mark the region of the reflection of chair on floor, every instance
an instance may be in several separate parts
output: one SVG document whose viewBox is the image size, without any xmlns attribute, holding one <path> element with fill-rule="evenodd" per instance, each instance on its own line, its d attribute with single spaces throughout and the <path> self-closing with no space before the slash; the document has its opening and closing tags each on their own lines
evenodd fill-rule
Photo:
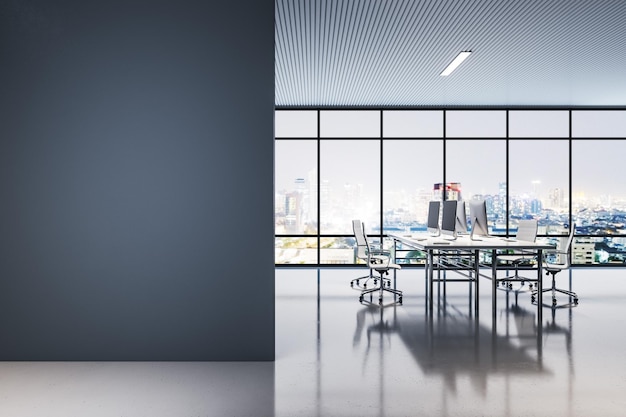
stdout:
<svg viewBox="0 0 626 417">
<path fill-rule="evenodd" d="M 529 287 L 532 291 L 533 286 L 532 281 L 536 281 L 536 279 L 531 279 L 519 276 L 519 266 L 524 263 L 531 261 L 535 258 L 534 254 L 529 252 L 515 252 L 517 253 L 498 255 L 498 259 L 507 262 L 514 266 L 514 275 L 505 277 L 498 280 L 498 283 L 502 282 L 506 289 L 513 289 L 512 281 L 521 282 L 522 287 L 525 282 L 529 282 Z M 519 220 L 518 229 L 516 236 L 516 240 L 535 242 L 538 228 L 537 220 L 532 220 Z"/>
<path fill-rule="evenodd" d="M 506 299 L 507 304 L 506 309 L 507 324 L 506 329 L 506 334 L 507 338 L 511 338 L 512 336 L 509 332 L 509 317 L 512 316 L 516 331 L 514 336 L 518 341 L 519 347 L 525 350 L 530 349 L 539 349 L 538 345 L 541 341 L 538 337 L 538 328 L 535 317 L 535 313 L 524 308 L 518 304 L 518 300 L 519 290 L 507 292 Z M 514 294 L 514 302 L 509 304 L 509 295 Z"/>
<path fill-rule="evenodd" d="M 567 305 L 563 306 L 553 306 L 550 308 L 552 311 L 552 321 L 547 321 L 543 329 L 546 336 L 545 340 L 548 341 L 548 337 L 554 335 L 563 335 L 565 338 L 565 350 L 567 354 L 568 374 L 566 378 L 568 384 L 569 404 L 573 403 L 571 394 L 572 392 L 572 381 L 574 381 L 574 357 L 572 349 L 572 332 L 573 328 L 572 323 L 572 309 Z M 567 325 L 559 325 L 556 320 L 556 310 L 560 310 L 562 309 L 566 309 L 568 314 L 567 321 Z M 569 415 L 574 414 L 570 411 Z"/>
<path fill-rule="evenodd" d="M 353 220 L 353 229 L 357 245 L 357 256 L 361 259 L 365 260 L 370 271 L 370 275 L 365 277 L 369 280 L 370 276 L 374 281 L 374 287 L 368 289 L 363 285 L 359 299 L 360 302 L 364 301 L 364 296 L 370 294 L 370 301 L 374 292 L 379 291 L 379 304 L 382 305 L 383 299 L 383 292 L 389 292 L 399 297 L 397 302 L 402 304 L 402 291 L 390 288 L 390 281 L 382 276 L 388 274 L 390 269 L 400 269 L 400 266 L 391 262 L 391 255 L 389 251 L 377 250 L 370 248 L 364 229 L 364 224 L 359 220 Z M 377 272 L 379 276 L 373 276 L 373 271 Z M 358 283 L 359 279 L 352 280 Z M 350 286 L 353 286 L 353 281 Z"/>
<path fill-rule="evenodd" d="M 367 319 L 368 314 L 371 315 L 374 321 L 376 320 L 377 313 L 384 311 L 375 306 L 371 305 L 368 305 L 363 308 L 357 312 L 357 324 L 353 338 L 353 347 L 359 346 L 361 338 Z"/>
<path fill-rule="evenodd" d="M 556 319 L 556 310 L 563 307 L 551 306 L 551 321 L 547 321 L 544 327 L 545 334 L 561 334 L 565 336 L 566 348 L 570 365 L 573 369 L 572 346 L 572 309 L 567 308 L 569 316 L 568 317 L 568 323 L 567 327 L 557 324 Z"/>
<path fill-rule="evenodd" d="M 578 297 L 575 292 L 568 290 L 557 288 L 555 282 L 555 277 L 558 272 L 569 269 L 570 265 L 571 247 L 575 232 L 575 224 L 571 224 L 568 238 L 565 247 L 561 250 L 546 251 L 544 259 L 545 261 L 543 267 L 546 272 L 546 275 L 552 275 L 552 280 L 551 287 L 542 289 L 539 288 L 533 291 L 532 297 L 533 303 L 538 290 L 545 292 L 551 292 L 552 296 L 552 305 L 555 306 L 557 304 L 556 293 L 561 293 L 567 295 L 572 298 L 575 305 L 578 304 Z"/>
</svg>

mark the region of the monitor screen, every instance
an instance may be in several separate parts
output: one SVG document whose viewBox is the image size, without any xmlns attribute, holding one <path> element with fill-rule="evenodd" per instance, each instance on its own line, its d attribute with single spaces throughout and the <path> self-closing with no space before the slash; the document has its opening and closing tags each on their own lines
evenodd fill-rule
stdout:
<svg viewBox="0 0 626 417">
<path fill-rule="evenodd" d="M 443 202 L 443 211 L 442 220 L 441 233 L 456 238 L 456 230 L 457 208 L 457 200 L 448 200 Z"/>
<path fill-rule="evenodd" d="M 429 205 L 427 225 L 427 229 L 430 234 L 435 235 L 439 235 L 439 219 L 440 205 L 440 201 L 430 201 Z"/>
<path fill-rule="evenodd" d="M 481 240 L 477 236 L 489 236 L 488 227 L 486 209 L 486 202 L 483 200 L 473 200 L 469 202 L 470 213 L 471 229 L 471 238 L 475 240 Z"/>
<path fill-rule="evenodd" d="M 456 220 L 456 234 L 467 234 L 468 229 L 467 224 L 467 219 L 465 203 L 464 201 L 458 201 L 457 207 Z"/>
</svg>

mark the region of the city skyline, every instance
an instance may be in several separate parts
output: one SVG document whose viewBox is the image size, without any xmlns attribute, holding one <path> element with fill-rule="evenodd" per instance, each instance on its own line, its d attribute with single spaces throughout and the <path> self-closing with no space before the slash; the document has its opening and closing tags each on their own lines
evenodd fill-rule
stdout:
<svg viewBox="0 0 626 417">
<path fill-rule="evenodd" d="M 442 150 L 432 144 L 441 140 L 418 140 L 409 142 L 397 140 L 382 140 L 391 144 L 384 147 L 393 148 L 399 142 L 405 147 L 409 147 L 408 151 L 385 152 L 385 161 L 389 160 L 382 172 L 385 189 L 389 189 L 389 183 L 393 183 L 398 190 L 419 188 L 415 183 L 424 184 L 442 182 L 443 173 Z M 546 161 L 534 154 L 537 150 L 525 147 L 511 159 L 509 173 L 511 180 L 509 184 L 511 191 L 519 194 L 532 192 L 532 187 L 538 181 L 540 190 L 559 188 L 569 190 L 569 160 L 558 156 L 568 152 L 562 146 L 562 140 L 548 140 L 544 147 Z M 582 170 L 572 169 L 572 190 L 574 196 L 593 198 L 610 195 L 618 199 L 626 199 L 626 189 L 617 178 L 607 181 L 601 173 L 607 167 L 620 167 L 621 147 L 626 151 L 626 142 L 612 152 L 605 152 L 596 159 L 601 144 L 606 141 L 577 140 L 579 144 L 573 147 L 572 166 L 576 163 L 582 154 L 586 159 L 577 164 Z M 352 140 L 328 140 L 327 150 L 337 150 L 337 152 L 324 152 L 324 146 L 320 157 L 322 165 L 321 175 L 323 180 L 377 186 L 380 182 L 380 139 L 376 139 L 366 148 L 372 151 L 355 155 L 356 142 Z M 446 160 L 448 171 L 446 178 L 447 182 L 461 182 L 468 192 L 480 194 L 504 181 L 506 174 L 504 166 L 505 157 L 501 158 L 501 166 L 494 170 L 492 165 L 476 162 L 484 159 L 484 151 L 470 146 L 461 149 Z M 317 160 L 317 149 L 316 140 L 280 140 L 276 149 L 275 190 L 288 190 L 295 178 L 307 178 L 310 172 L 316 172 Z M 324 172 L 324 167 L 344 167 L 337 174 L 329 175 Z M 420 148 L 429 157 L 423 156 L 417 161 L 413 149 Z M 346 163 L 346 154 L 355 159 L 354 164 Z M 462 140 L 468 144 L 477 143 L 481 141 Z M 494 179 L 494 173 L 502 176 L 501 180 Z M 369 168 L 363 171 L 357 168 L 365 165 Z M 387 158 L 387 153 L 393 155 Z M 351 178 L 358 177 L 358 181 Z"/>
</svg>

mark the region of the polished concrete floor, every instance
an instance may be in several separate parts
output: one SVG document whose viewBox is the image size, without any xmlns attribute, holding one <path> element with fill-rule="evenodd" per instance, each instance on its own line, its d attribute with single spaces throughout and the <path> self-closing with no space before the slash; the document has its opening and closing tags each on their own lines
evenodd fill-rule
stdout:
<svg viewBox="0 0 626 417">
<path fill-rule="evenodd" d="M 403 305 L 381 307 L 358 304 L 356 293 L 346 285 L 360 270 L 277 270 L 277 354 L 275 370 L 275 416 L 626 416 L 626 269 L 577 269 L 558 278 L 557 283 L 568 288 L 570 279 L 580 298 L 579 306 L 571 307 L 567 297 L 558 297 L 557 308 L 542 308 L 542 323 L 537 323 L 537 306 L 531 303 L 529 292 L 498 290 L 496 311 L 493 315 L 490 281 L 481 281 L 478 317 L 474 311 L 467 283 L 450 283 L 438 291 L 439 300 L 431 316 L 425 305 L 423 271 L 404 269 L 397 274 L 397 286 L 404 291 Z M 550 295 L 543 300 L 552 303 Z"/>
<path fill-rule="evenodd" d="M 537 322 L 537 306 L 532 304 L 528 292 L 498 290 L 496 312 L 492 311 L 489 281 L 481 281 L 479 310 L 476 315 L 468 284 L 453 282 L 439 288 L 436 306 L 431 315 L 424 302 L 424 283 L 422 270 L 405 269 L 397 273 L 397 286 L 404 291 L 403 305 L 394 305 L 387 296 L 384 307 L 358 303 L 358 293 L 347 285 L 350 279 L 363 273 L 363 269 L 276 269 L 276 362 L 210 362 L 194 363 L 100 362 L 48 363 L 0 362 L 0 416 L 240 416 L 554 416 L 626 416 L 626 269 L 578 269 L 558 280 L 567 287 L 570 279 L 581 300 L 577 307 L 566 305 L 569 300 L 560 298 L 556 308 L 543 307 L 541 324 Z"/>
</svg>

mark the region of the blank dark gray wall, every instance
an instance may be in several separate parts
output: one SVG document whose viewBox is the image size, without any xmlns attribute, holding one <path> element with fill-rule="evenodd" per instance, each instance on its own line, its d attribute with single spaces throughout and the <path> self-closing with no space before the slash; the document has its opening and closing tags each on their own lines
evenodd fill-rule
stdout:
<svg viewBox="0 0 626 417">
<path fill-rule="evenodd" d="M 274 48 L 273 41 L 273 0 L 208 2 L 187 0 L 151 1 L 26 0 L 0 3 L 0 360 L 274 360 L 273 169 Z"/>
</svg>

